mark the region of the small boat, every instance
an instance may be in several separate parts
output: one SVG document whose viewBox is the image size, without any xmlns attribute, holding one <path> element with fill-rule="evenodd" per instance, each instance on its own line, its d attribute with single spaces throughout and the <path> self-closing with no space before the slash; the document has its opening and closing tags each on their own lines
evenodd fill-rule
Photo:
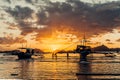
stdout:
<svg viewBox="0 0 120 80">
<path fill-rule="evenodd" d="M 17 53 L 18 58 L 21 59 L 27 59 L 31 58 L 31 57 L 34 53 L 34 49 L 30 48 L 21 48 L 17 49 L 20 51 Z"/>
<path fill-rule="evenodd" d="M 108 57 L 114 57 L 117 56 L 113 53 L 106 53 L 105 56 Z"/>
</svg>

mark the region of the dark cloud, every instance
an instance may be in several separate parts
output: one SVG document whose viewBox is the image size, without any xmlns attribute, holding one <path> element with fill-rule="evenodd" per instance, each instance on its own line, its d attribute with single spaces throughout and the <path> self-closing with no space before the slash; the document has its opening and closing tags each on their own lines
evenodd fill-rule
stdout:
<svg viewBox="0 0 120 80">
<path fill-rule="evenodd" d="M 17 30 L 18 28 L 16 24 L 15 23 L 5 22 L 5 24 L 10 25 L 6 28 L 12 30 Z"/>
<path fill-rule="evenodd" d="M 11 0 L 3 0 L 9 3 L 11 3 Z"/>
<path fill-rule="evenodd" d="M 15 25 L 23 32 L 20 34 L 25 35 L 34 31 L 34 28 L 32 28 L 32 24 L 34 23 L 29 22 L 29 19 L 33 20 L 32 19 L 32 13 L 34 12 L 31 8 L 27 7 L 16 6 L 14 9 L 10 8 L 6 9 L 6 13 L 7 11 L 14 19 L 15 17 L 15 21 L 19 24 Z"/>
<path fill-rule="evenodd" d="M 22 38 L 17 37 L 14 39 L 13 37 L 7 36 L 5 37 L 0 37 L 0 44 L 9 44 L 22 43 L 26 43 L 27 41 Z"/>
<path fill-rule="evenodd" d="M 7 12 L 10 14 L 16 19 L 20 20 L 30 18 L 32 13 L 33 13 L 33 10 L 31 8 L 27 7 L 14 6 L 16 7 L 14 9 L 10 8 L 6 9 L 6 13 Z"/>
<path fill-rule="evenodd" d="M 39 1 L 37 0 L 24 0 L 28 3 L 32 3 L 30 4 L 36 3 Z"/>
<path fill-rule="evenodd" d="M 117 6 L 116 5 L 118 5 L 117 1 L 116 3 L 112 3 L 113 2 L 106 4 L 98 4 L 94 6 L 92 6 L 88 4 L 86 4 L 78 0 L 68 0 L 65 2 L 59 3 L 61 2 L 52 3 L 52 2 L 47 5 L 49 6 L 45 7 L 41 12 L 38 13 L 39 20 L 40 19 L 38 23 L 43 24 L 50 25 L 48 26 L 55 27 L 53 28 L 61 31 L 65 31 L 67 27 L 70 30 L 68 31 L 81 37 L 80 32 L 86 32 L 87 35 L 90 36 L 97 34 L 99 34 L 104 33 L 109 31 L 110 32 L 115 28 L 119 25 L 119 21 L 120 8 Z M 104 8 L 103 6 L 105 6 L 105 10 Z M 111 4 L 115 4 L 113 5 Z M 120 2 L 119 4 L 120 5 Z M 113 6 L 110 6 L 111 5 Z"/>
<path fill-rule="evenodd" d="M 50 2 L 49 0 L 45 0 L 44 3 L 48 4 L 45 6 L 40 6 L 40 8 L 36 14 L 36 15 L 38 19 L 37 21 L 33 23 L 23 21 L 29 18 L 31 18 L 31 14 L 36 12 L 30 8 L 17 6 L 13 9 L 9 8 L 8 10 L 5 10 L 9 13 L 15 18 L 17 23 L 18 23 L 19 28 L 22 30 L 22 34 L 25 35 L 31 32 L 37 32 L 37 39 L 45 36 L 47 37 L 55 33 L 56 30 L 59 31 L 74 34 L 80 37 L 82 36 L 84 32 L 86 33 L 87 37 L 90 37 L 94 35 L 98 35 L 103 33 L 110 32 L 115 28 L 120 25 L 120 2 L 112 2 L 101 4 L 92 5 L 87 3 L 84 3 L 79 0 L 66 0 L 66 2 Z M 47 27 L 46 28 L 38 29 L 32 27 L 32 23 L 33 25 L 34 23 L 38 25 L 47 25 Z M 36 2 L 33 0 L 25 0 L 30 3 Z"/>
<path fill-rule="evenodd" d="M 26 2 L 30 3 L 34 2 L 31 0 L 25 0 Z"/>
<path fill-rule="evenodd" d="M 106 39 L 107 42 L 110 42 L 110 39 Z"/>
<path fill-rule="evenodd" d="M 120 39 L 117 39 L 119 40 L 115 40 L 118 42 L 120 42 Z"/>
<path fill-rule="evenodd" d="M 113 44 L 115 43 L 109 42 L 106 44 Z"/>
</svg>

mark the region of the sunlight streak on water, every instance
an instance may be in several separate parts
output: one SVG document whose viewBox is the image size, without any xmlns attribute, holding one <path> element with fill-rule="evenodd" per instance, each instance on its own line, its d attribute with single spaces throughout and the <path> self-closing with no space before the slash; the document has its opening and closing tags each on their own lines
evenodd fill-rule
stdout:
<svg viewBox="0 0 120 80">
<path fill-rule="evenodd" d="M 77 54 L 70 54 L 70 57 L 68 58 L 66 58 L 66 54 L 59 54 L 57 58 L 52 58 L 51 54 L 45 54 L 43 58 L 37 58 L 25 60 L 17 60 L 17 57 L 12 55 L 2 56 L 4 55 L 0 54 L 0 79 L 20 79 L 43 80 L 50 80 L 48 79 L 54 80 L 58 79 L 58 80 L 62 79 L 63 80 L 86 80 L 93 79 L 95 80 L 99 79 L 103 79 L 103 78 L 107 80 L 109 78 L 120 78 L 119 76 L 85 76 L 77 76 L 76 73 L 84 72 L 85 73 L 89 73 L 87 72 L 94 73 L 120 73 L 120 59 L 119 61 L 120 56 L 118 56 L 114 58 L 109 58 L 102 55 L 97 55 L 89 56 L 88 59 L 90 63 L 86 64 L 80 64 L 79 61 L 79 55 Z"/>
</svg>

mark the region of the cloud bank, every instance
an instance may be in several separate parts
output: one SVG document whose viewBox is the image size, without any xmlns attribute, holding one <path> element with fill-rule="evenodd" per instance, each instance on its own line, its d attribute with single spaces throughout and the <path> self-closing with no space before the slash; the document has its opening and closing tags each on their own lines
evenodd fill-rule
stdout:
<svg viewBox="0 0 120 80">
<path fill-rule="evenodd" d="M 21 35 L 26 35 L 30 33 L 35 32 L 37 33 L 36 38 L 36 40 L 39 40 L 44 37 L 50 37 L 56 34 L 57 31 L 63 33 L 67 34 L 71 34 L 76 35 L 80 40 L 84 33 L 85 33 L 87 37 L 91 37 L 94 35 L 102 34 L 107 32 L 111 32 L 111 31 L 119 26 L 120 26 L 120 3 L 119 1 L 106 3 L 100 4 L 96 4 L 94 5 L 89 3 L 85 3 L 79 0 L 67 0 L 64 2 L 52 2 L 48 0 L 38 1 L 40 0 L 26 0 L 26 4 L 36 7 L 36 10 L 34 10 L 28 6 L 24 7 L 18 5 L 13 8 L 9 7 L 4 9 L 6 12 L 12 16 L 17 24 L 16 25 L 22 32 L 21 31 Z M 6 0 L 10 3 L 8 4 L 12 4 L 10 0 Z M 37 5 L 40 4 L 43 3 L 44 3 L 44 7 L 43 5 Z"/>
</svg>

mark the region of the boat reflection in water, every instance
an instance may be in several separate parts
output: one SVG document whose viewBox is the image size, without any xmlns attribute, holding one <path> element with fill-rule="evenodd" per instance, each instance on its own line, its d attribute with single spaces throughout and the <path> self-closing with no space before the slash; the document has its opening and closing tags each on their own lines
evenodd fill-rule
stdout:
<svg viewBox="0 0 120 80">
<path fill-rule="evenodd" d="M 78 77 L 78 80 L 82 79 L 83 80 L 91 80 L 91 76 L 87 75 L 84 75 L 82 74 L 91 73 L 91 65 L 88 63 L 80 63 L 79 66 L 79 73 L 75 75 L 79 76 Z M 82 75 L 79 75 L 80 72 Z"/>
<path fill-rule="evenodd" d="M 1 54 L 0 55 L 0 79 L 15 79 L 32 80 L 113 80 L 111 79 L 116 80 L 114 79 L 120 80 L 120 76 L 109 75 L 107 76 L 101 75 L 103 76 L 87 75 L 76 75 L 76 73 L 98 73 L 105 74 L 105 73 L 119 74 L 120 72 L 120 56 L 112 57 L 105 57 L 104 54 L 93 54 L 93 56 L 88 55 L 88 62 L 90 63 L 81 63 L 79 62 L 80 58 L 79 54 L 69 54 L 69 58 L 67 58 L 65 53 L 63 54 L 57 54 L 57 58 L 53 59 L 51 54 L 44 54 L 44 57 L 42 58 L 26 59 L 18 60 L 16 56 L 12 55 L 4 56 Z M 13 75 L 14 74 L 16 75 Z"/>
</svg>

